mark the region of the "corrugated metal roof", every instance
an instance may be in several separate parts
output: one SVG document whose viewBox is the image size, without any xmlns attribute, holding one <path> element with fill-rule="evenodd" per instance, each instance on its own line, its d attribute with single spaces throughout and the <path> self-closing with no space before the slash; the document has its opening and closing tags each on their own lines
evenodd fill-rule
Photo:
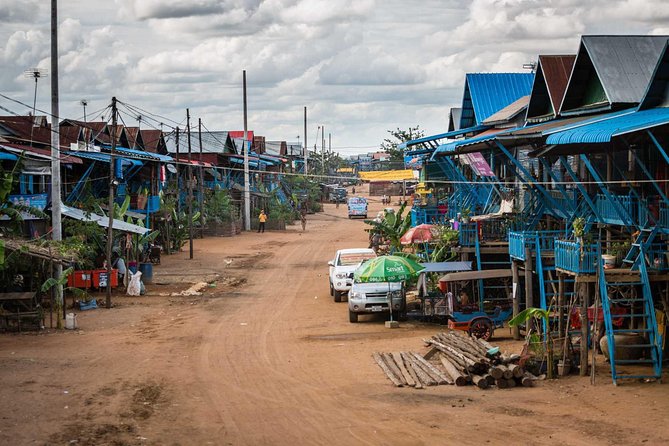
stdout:
<svg viewBox="0 0 669 446">
<path fill-rule="evenodd" d="M 534 73 L 467 73 L 462 104 L 462 113 L 460 127 L 464 128 L 482 124 L 485 119 L 513 102 L 519 98 L 530 93 L 534 77 Z"/>
<path fill-rule="evenodd" d="M 508 123 L 525 110 L 531 97 L 527 95 L 523 96 L 507 106 L 498 111 L 483 121 L 484 125 L 496 125 Z"/>
<path fill-rule="evenodd" d="M 640 110 L 656 107 L 669 107 L 669 41 L 668 41 L 656 66 L 653 73 L 652 79 L 644 96 L 644 98 L 639 106 Z"/>
<path fill-rule="evenodd" d="M 81 221 L 94 222 L 103 227 L 109 227 L 109 216 L 102 216 L 92 213 L 87 213 L 80 209 L 74 208 L 61 204 L 61 210 L 64 215 Z M 119 219 L 112 219 L 112 228 L 118 230 L 125 232 L 130 232 L 140 234 L 145 234 L 148 230 L 144 227 L 132 224 Z"/>
<path fill-rule="evenodd" d="M 613 137 L 619 136 L 637 131 L 659 126 L 669 124 L 669 108 L 654 108 L 635 112 L 589 124 L 579 126 L 573 129 L 554 133 L 547 138 L 546 144 L 552 145 L 584 143 L 603 143 L 610 142 Z"/>
<path fill-rule="evenodd" d="M 537 69 L 532 89 L 531 97 L 527 109 L 526 120 L 530 122 L 539 122 L 554 118 L 557 114 L 568 83 L 576 55 L 540 55 L 538 60 Z"/>
<path fill-rule="evenodd" d="M 505 133 L 509 129 L 490 129 L 472 138 L 467 138 L 447 143 L 442 145 L 437 148 L 429 160 L 433 160 L 438 154 L 443 154 L 448 152 L 452 152 L 461 147 L 492 141 L 499 135 L 497 134 Z"/>
<path fill-rule="evenodd" d="M 202 132 L 201 138 L 202 140 L 202 153 L 229 153 L 234 152 L 234 147 L 230 139 L 229 132 L 225 131 L 212 131 L 208 132 Z M 176 153 L 176 134 L 173 133 L 165 136 L 165 142 L 168 153 Z M 191 132 L 190 138 L 191 140 L 191 149 L 192 153 L 200 153 L 200 136 L 199 132 Z M 183 154 L 188 152 L 188 134 L 181 132 L 179 135 L 179 153 Z"/>
<path fill-rule="evenodd" d="M 416 145 L 441 139 L 450 138 L 468 133 L 472 133 L 484 130 L 488 128 L 488 126 L 482 125 L 478 125 L 469 128 L 465 128 L 440 134 L 423 137 L 413 140 L 398 144 L 397 148 L 402 149 Z"/>
<path fill-rule="evenodd" d="M 587 113 L 611 108 L 614 104 L 637 104 L 641 101 L 650 81 L 652 73 L 669 36 L 627 36 L 595 35 L 582 37 L 578 54 L 560 110 L 563 115 Z"/>
<path fill-rule="evenodd" d="M 451 108 L 449 112 L 449 119 L 448 130 L 449 132 L 461 129 L 460 128 L 460 125 L 462 112 L 462 108 Z"/>
</svg>

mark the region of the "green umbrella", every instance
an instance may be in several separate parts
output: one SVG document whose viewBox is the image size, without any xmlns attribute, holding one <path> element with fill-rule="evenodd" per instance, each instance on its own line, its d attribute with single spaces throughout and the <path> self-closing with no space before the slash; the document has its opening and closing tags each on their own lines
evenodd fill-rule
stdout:
<svg viewBox="0 0 669 446">
<path fill-rule="evenodd" d="M 354 279 L 359 282 L 398 282 L 416 277 L 420 271 L 424 269 L 424 266 L 408 258 L 399 256 L 389 255 L 374 258 L 363 263 L 354 273 Z"/>
</svg>

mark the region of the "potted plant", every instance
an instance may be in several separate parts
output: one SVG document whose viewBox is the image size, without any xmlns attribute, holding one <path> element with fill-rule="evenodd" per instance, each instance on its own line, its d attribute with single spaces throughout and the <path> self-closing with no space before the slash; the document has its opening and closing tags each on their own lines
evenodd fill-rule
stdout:
<svg viewBox="0 0 669 446">
<path fill-rule="evenodd" d="M 137 209 L 143 210 L 146 206 L 148 199 L 148 192 L 149 192 L 147 187 L 140 187 L 137 194 Z"/>
<path fill-rule="evenodd" d="M 581 243 L 582 239 L 585 234 L 585 226 L 586 222 L 584 217 L 578 217 L 574 219 L 572 224 L 573 232 L 575 238 L 577 242 Z"/>
<path fill-rule="evenodd" d="M 613 242 L 610 247 L 607 254 L 614 258 L 614 263 L 616 266 L 622 263 L 622 261 L 629 251 L 631 247 L 630 241 L 622 241 L 618 242 Z"/>
<path fill-rule="evenodd" d="M 462 224 L 468 224 L 470 221 L 471 209 L 468 207 L 466 207 L 461 210 L 460 216 Z"/>
</svg>

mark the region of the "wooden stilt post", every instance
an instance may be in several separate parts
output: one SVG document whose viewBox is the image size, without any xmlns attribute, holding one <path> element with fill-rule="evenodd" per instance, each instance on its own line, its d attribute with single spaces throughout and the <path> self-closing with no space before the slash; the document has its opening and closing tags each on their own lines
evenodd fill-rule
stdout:
<svg viewBox="0 0 669 446">
<path fill-rule="evenodd" d="M 533 260 L 531 248 L 527 247 L 525 250 L 525 290 L 526 308 L 534 307 L 533 290 L 533 279 L 532 275 L 533 267 Z M 532 325 L 531 319 L 527 325 L 527 332 L 531 331 Z"/>
<path fill-rule="evenodd" d="M 519 275 L 518 264 L 516 260 L 512 260 L 511 264 L 512 270 L 512 296 L 513 314 L 514 318 L 520 311 L 519 288 Z M 512 332 L 514 340 L 520 340 L 520 330 L 517 325 L 512 328 Z"/>
<path fill-rule="evenodd" d="M 559 339 L 566 335 L 565 324 L 565 279 L 563 273 L 558 273 L 558 333 Z M 568 321 L 569 315 L 566 316 Z"/>
<path fill-rule="evenodd" d="M 580 366 L 579 376 L 586 376 L 588 368 L 588 333 L 589 329 L 588 324 L 587 310 L 588 306 L 588 295 L 589 289 L 587 283 L 578 283 L 578 275 L 576 278 L 576 284 L 578 284 L 579 295 L 581 300 L 580 314 L 581 324 L 580 360 L 581 368 Z"/>
</svg>

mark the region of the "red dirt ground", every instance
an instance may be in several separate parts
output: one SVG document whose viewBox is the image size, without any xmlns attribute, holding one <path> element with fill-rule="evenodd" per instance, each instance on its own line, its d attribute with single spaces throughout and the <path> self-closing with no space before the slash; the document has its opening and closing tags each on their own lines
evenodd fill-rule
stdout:
<svg viewBox="0 0 669 446">
<path fill-rule="evenodd" d="M 325 212 L 309 216 L 306 233 L 293 226 L 282 232 L 246 233 L 234 238 L 212 238 L 195 241 L 195 260 L 188 260 L 187 252 L 163 258 L 163 264 L 154 268 L 154 283 L 143 297 L 114 296 L 115 307 L 78 313 L 78 331 L 47 329 L 39 333 L 0 334 L 0 444 L 97 445 L 478 445 L 484 444 L 593 445 L 667 444 L 668 387 L 664 384 L 631 382 L 614 388 L 605 364 L 599 366 L 596 387 L 588 379 L 572 376 L 527 388 L 478 390 L 471 387 L 439 386 L 421 390 L 393 387 L 372 359 L 372 351 L 424 350 L 422 339 L 444 329 L 434 325 L 406 322 L 393 331 L 385 328 L 381 319 L 363 319 L 357 324 L 348 323 L 346 303 L 334 303 L 328 293 L 327 262 L 338 248 L 367 246 L 364 222 L 346 219 L 346 206 L 326 205 Z M 511 340 L 507 329 L 501 329 L 492 342 L 511 352 L 519 352 L 520 344 Z M 201 296 L 171 296 L 202 280 L 212 283 Z M 372 210 L 380 210 L 381 204 L 373 198 Z"/>
</svg>

